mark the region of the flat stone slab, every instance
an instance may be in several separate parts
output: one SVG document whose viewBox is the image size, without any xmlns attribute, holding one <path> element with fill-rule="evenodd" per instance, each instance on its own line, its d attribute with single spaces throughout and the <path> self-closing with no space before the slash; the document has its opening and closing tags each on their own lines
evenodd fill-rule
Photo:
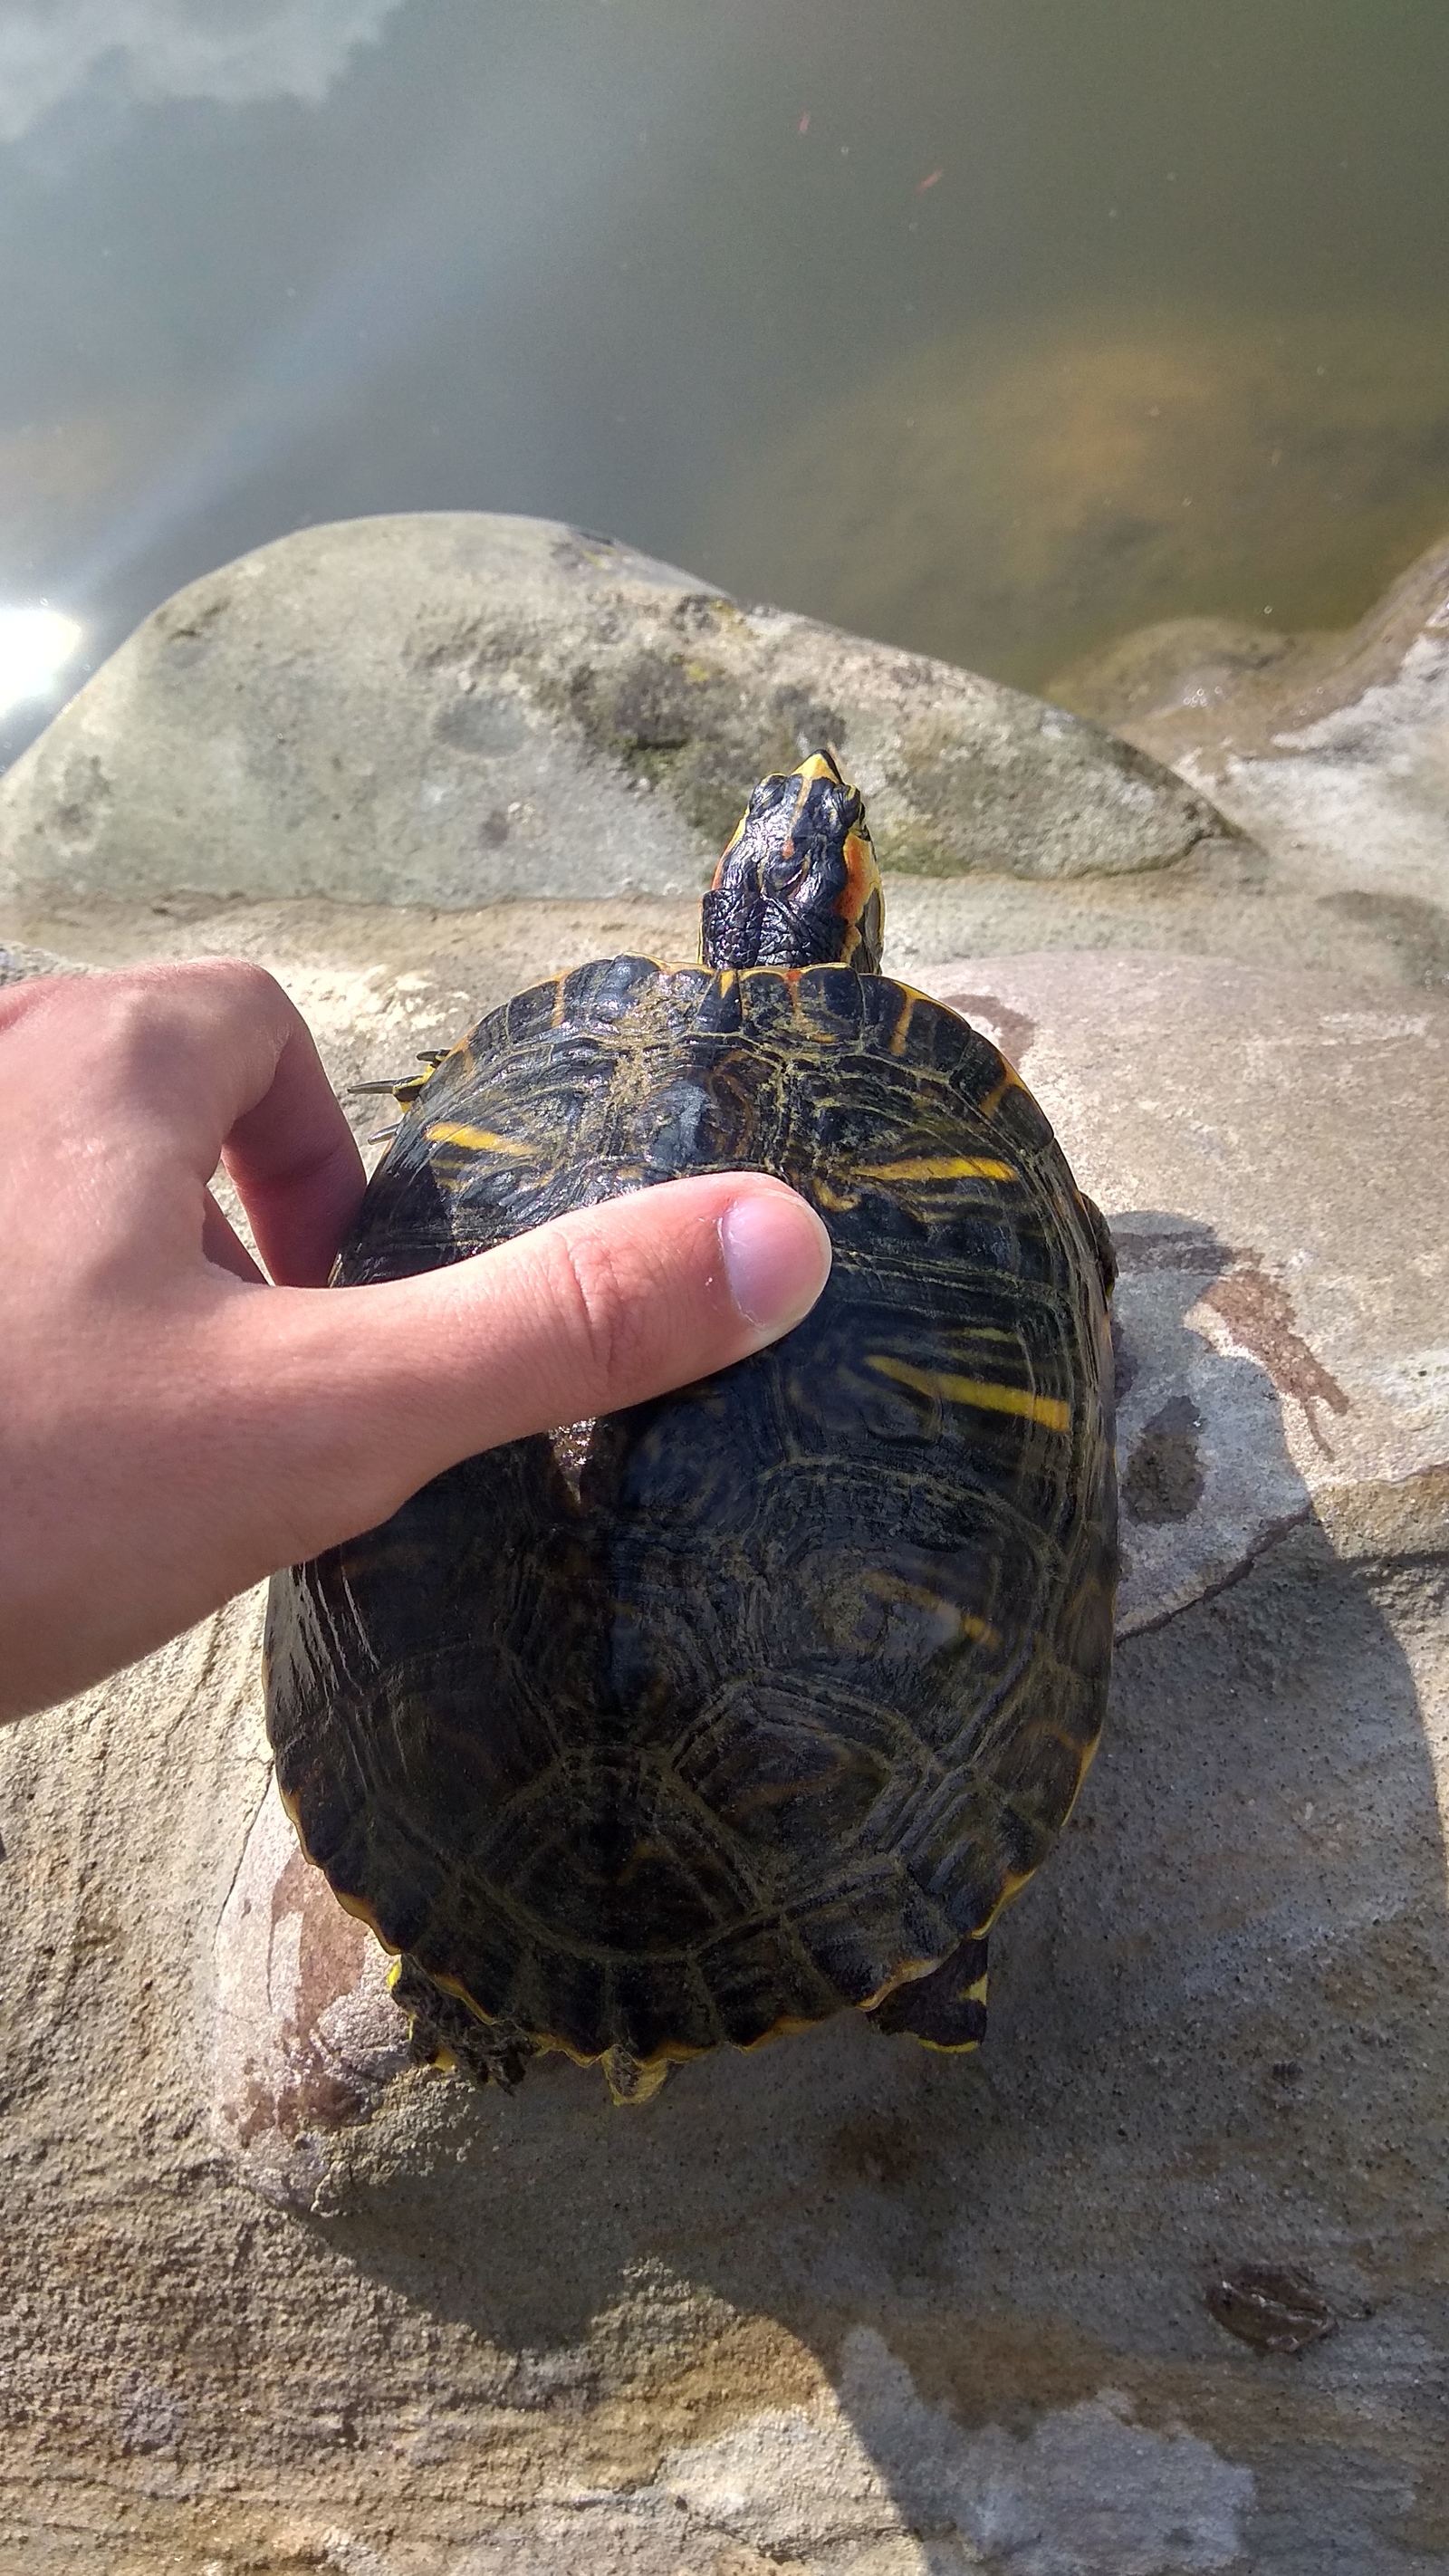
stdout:
<svg viewBox="0 0 1449 2576">
<path fill-rule="evenodd" d="M 1360 983 L 1168 959 L 1056 955 L 962 960 L 934 978 L 1019 1061 L 1118 1232 L 1129 1581 L 1105 1745 L 1057 1853 L 993 1934 L 992 2027 L 983 2053 L 960 2061 L 880 2038 L 853 2015 L 771 2048 L 682 2068 L 646 2111 L 612 2109 L 599 2077 L 544 2059 L 511 2098 L 406 2064 L 376 1949 L 299 1859 L 273 1795 L 259 1708 L 260 1595 L 249 1595 L 128 1673 L 0 1739 L 8 1971 L 1 1999 L 2 2546 L 46 2576 L 227 2576 L 313 2566 L 363 2576 L 1213 2576 L 1438 2576 L 1449 2567 L 1449 2285 L 1442 2214 L 1449 2159 L 1449 1928 L 1442 1813 L 1449 1813 L 1449 1482 L 1441 1385 L 1412 1371 L 1443 1339 L 1443 1007 Z M 467 1006 L 466 978 L 317 958 L 309 997 L 334 1067 L 415 1038 Z"/>
<path fill-rule="evenodd" d="M 1226 1581 L 1320 1498 L 1361 1485 L 1398 1482 L 1449 1464 L 1449 1207 L 1441 1172 L 1449 1121 L 1449 1005 L 1337 977 L 1254 973 L 1220 961 L 1060 953 L 980 959 L 925 970 L 922 985 L 985 1029 L 1017 1064 L 1051 1118 L 1078 1178 L 1107 1213 L 1118 1253 L 1119 1445 L 1126 1569 L 1118 1609 L 1123 1633 L 1151 1624 Z"/>
<path fill-rule="evenodd" d="M 1131 874 L 1238 844 L 1211 804 L 1148 755 L 1055 707 L 970 673 L 771 609 L 742 609 L 707 583 L 609 541 L 549 522 L 475 513 L 360 520 L 287 536 L 188 587 L 150 617 L 0 781 L 0 895 L 168 896 L 183 891 L 471 908 L 509 897 L 681 893 L 703 886 L 757 776 L 832 738 L 865 791 L 885 866 L 937 877 L 980 871 L 1044 880 Z"/>
<path fill-rule="evenodd" d="M 1399 995 L 1320 976 L 1255 976 L 1215 961 L 1053 954 L 957 961 L 925 976 L 925 987 L 985 1030 L 1025 1075 L 1051 1117 L 1078 1177 L 1107 1212 L 1121 1269 L 1114 1302 L 1123 1550 L 1118 1635 L 1152 1628 L 1243 1577 L 1256 1559 L 1315 1513 L 1351 1523 L 1363 1492 L 1449 1475 L 1449 1208 L 1439 1184 L 1438 1154 L 1449 1131 L 1449 1005 L 1403 1010 Z M 387 2046 L 387 2011 L 374 1948 L 298 1862 L 291 1833 L 272 1795 L 260 1810 L 217 1949 L 226 2033 L 218 2063 L 218 2117 L 262 2190 L 308 2203 L 325 2184 L 315 2133 L 350 2125 L 377 2095 L 373 2053 Z M 295 1954 L 322 1962 L 311 1980 L 276 1963 Z M 273 2007 L 279 1973 L 294 1978 L 284 2010 Z"/>
</svg>

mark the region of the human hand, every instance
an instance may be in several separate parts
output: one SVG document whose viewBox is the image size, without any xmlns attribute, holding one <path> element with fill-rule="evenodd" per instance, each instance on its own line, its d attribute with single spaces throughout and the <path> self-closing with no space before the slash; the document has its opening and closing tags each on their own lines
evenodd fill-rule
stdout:
<svg viewBox="0 0 1449 2576">
<path fill-rule="evenodd" d="M 735 1173 L 684 1180 L 567 1216 L 478 1258 L 400 1282 L 326 1292 L 329 1265 L 363 1195 L 362 1160 L 303 1021 L 270 976 L 248 963 L 221 961 L 31 982 L 0 994 L 0 1719 L 42 1707 L 146 1652 L 268 1573 L 380 1523 L 423 1483 L 460 1458 L 496 1443 L 628 1405 L 727 1365 L 786 1332 L 815 1302 L 829 1269 L 828 1235 L 803 1200 L 771 1178 Z M 235 1184 L 274 1286 L 258 1270 L 207 1187 L 220 1159 Z"/>
</svg>

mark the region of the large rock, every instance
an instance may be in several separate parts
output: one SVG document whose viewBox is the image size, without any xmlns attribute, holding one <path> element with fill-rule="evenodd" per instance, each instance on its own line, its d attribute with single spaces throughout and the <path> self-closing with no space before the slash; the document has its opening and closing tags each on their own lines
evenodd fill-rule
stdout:
<svg viewBox="0 0 1449 2576">
<path fill-rule="evenodd" d="M 981 871 L 1051 880 L 1157 870 L 1235 837 L 1203 797 L 1122 740 L 1007 687 L 771 609 L 743 611 L 712 587 L 606 540 L 538 520 L 442 513 L 358 521 L 294 534 L 194 583 L 150 617 L 9 772 L 0 788 L 0 895 L 138 897 L 183 891 L 473 907 L 508 897 L 681 893 L 704 884 L 757 776 L 830 737 L 866 790 L 885 866 L 929 876 Z"/>
<path fill-rule="evenodd" d="M 7 1897 L 3 2565 L 124 2576 L 238 2576 L 314 2566 L 356 2576 L 980 2576 L 1426 2576 L 1449 2567 L 1443 2204 L 1449 2071 L 1443 1801 L 1449 1798 L 1449 1375 L 1441 1327 L 1449 1242 L 1435 1143 L 1449 1128 L 1449 1009 L 1358 984 L 1157 960 L 993 957 L 938 978 L 1018 1055 L 1123 1240 L 1123 1448 L 1131 1566 L 1108 1739 L 1060 1852 L 999 1929 L 987 2050 L 964 2062 L 883 2041 L 853 2017 L 773 2048 L 684 2068 L 646 2112 L 611 2109 L 599 2078 L 548 2059 L 511 2099 L 403 2065 L 375 1953 L 278 1829 L 260 1723 L 256 1596 L 0 1746 Z M 465 993 L 421 974 L 397 997 L 380 933 L 368 975 L 343 960 L 313 1001 L 333 1065 L 368 1057 L 463 1007 Z"/>
<path fill-rule="evenodd" d="M 1065 948 L 1169 950 L 1432 985 L 1449 973 L 1449 911 L 1440 899 L 1449 794 L 1441 735 L 1443 562 L 1428 557 L 1353 638 L 1273 639 L 1219 620 L 1182 620 L 1126 642 L 1059 683 L 1070 705 L 1115 723 L 1214 791 L 1258 840 L 1093 726 L 987 682 L 774 611 L 739 612 L 706 585 L 594 540 L 533 521 L 423 516 L 310 532 L 219 572 L 160 610 L 0 783 L 0 937 L 100 964 L 151 953 L 241 950 L 328 987 L 343 966 L 365 977 L 384 955 L 410 975 L 502 996 L 535 973 L 619 949 L 693 955 L 698 887 L 757 769 L 830 725 L 865 783 L 889 871 L 888 962 L 908 975 L 963 954 Z M 1273 736 L 1283 726 L 1334 731 L 1297 752 Z"/>
</svg>

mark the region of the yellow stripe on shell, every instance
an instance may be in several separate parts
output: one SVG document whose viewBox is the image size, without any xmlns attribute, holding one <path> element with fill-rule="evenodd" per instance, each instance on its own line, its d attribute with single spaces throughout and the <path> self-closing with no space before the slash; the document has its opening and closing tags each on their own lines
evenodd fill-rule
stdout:
<svg viewBox="0 0 1449 2576">
<path fill-rule="evenodd" d="M 655 2058 L 646 2061 L 633 2058 L 630 2053 L 613 2046 L 603 2052 L 599 2061 L 607 2083 L 612 2102 L 619 2107 L 632 2107 L 644 2104 L 653 2098 L 665 2082 L 671 2070 L 669 2061 Z"/>
<path fill-rule="evenodd" d="M 991 1091 L 978 1104 L 979 1114 L 985 1117 L 993 1116 L 1007 1093 L 1013 1089 L 1027 1090 L 1027 1086 L 1009 1062 L 1003 1057 L 1003 1075 Z"/>
<path fill-rule="evenodd" d="M 902 1007 L 893 1026 L 889 1042 L 889 1052 L 894 1056 L 900 1056 L 904 1051 L 917 997 L 910 988 L 906 988 Z"/>
<path fill-rule="evenodd" d="M 434 1122 L 423 1131 L 427 1142 L 453 1146 L 464 1151 L 495 1152 L 526 1159 L 530 1158 L 533 1148 L 491 1131 L 468 1125 L 449 1122 Z"/>
<path fill-rule="evenodd" d="M 966 2039 L 953 2042 L 934 2039 L 912 2032 L 910 2036 L 916 2039 L 918 2044 L 938 2054 L 969 2054 L 980 2046 L 980 2039 Z M 954 1999 L 958 2004 L 967 2001 L 986 2007 L 989 1981 L 988 1974 L 984 1972 L 974 1983 L 959 1991 Z"/>
<path fill-rule="evenodd" d="M 400 1966 L 400 1955 L 385 1933 L 365 1901 L 339 1891 L 328 1878 L 328 1884 L 337 1903 L 346 1914 L 362 1923 L 394 1961 L 394 1968 L 388 1972 L 388 1984 L 392 1984 Z M 302 1824 L 298 1802 L 283 1788 L 279 1779 L 276 1783 L 279 1800 L 296 1835 L 303 1854 L 309 1864 L 321 1870 L 321 1865 L 308 1845 Z"/>
<path fill-rule="evenodd" d="M 994 1648 L 1001 1643 L 999 1632 L 986 1620 L 924 1586 L 913 1584 L 882 1569 L 876 1569 L 863 1576 L 863 1588 L 885 1604 L 894 1601 L 905 1602 L 930 1614 L 953 1620 L 961 1633 L 975 1642 Z"/>
<path fill-rule="evenodd" d="M 1072 1426 L 1070 1408 L 1066 1402 L 1007 1384 L 924 1370 L 888 1354 L 869 1354 L 865 1365 L 918 1393 L 943 1402 L 1019 1416 L 1057 1434 L 1067 1434 Z"/>
<path fill-rule="evenodd" d="M 859 1177 L 887 1181 L 923 1181 L 977 1178 L 995 1181 L 1012 1181 L 1019 1177 L 1014 1167 L 997 1159 L 984 1157 L 940 1156 L 909 1158 L 874 1166 L 859 1166 Z"/>
</svg>

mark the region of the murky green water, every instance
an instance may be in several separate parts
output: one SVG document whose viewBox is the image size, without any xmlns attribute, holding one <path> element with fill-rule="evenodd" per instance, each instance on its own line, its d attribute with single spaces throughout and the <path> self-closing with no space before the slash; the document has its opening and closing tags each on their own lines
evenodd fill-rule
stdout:
<svg viewBox="0 0 1449 2576">
<path fill-rule="evenodd" d="M 736 0 L 227 0 L 134 0 L 120 45 L 81 0 L 0 0 L 0 604 L 50 597 L 104 649 L 176 583 L 295 524 L 362 511 L 463 506 L 541 511 L 611 530 L 724 581 L 1036 685 L 1097 641 L 1153 618 L 1210 610 L 1295 625 L 1346 622 L 1449 518 L 1449 8 L 1440 0 Z M 45 712 L 39 700 L 0 732 L 12 751 Z"/>
</svg>

